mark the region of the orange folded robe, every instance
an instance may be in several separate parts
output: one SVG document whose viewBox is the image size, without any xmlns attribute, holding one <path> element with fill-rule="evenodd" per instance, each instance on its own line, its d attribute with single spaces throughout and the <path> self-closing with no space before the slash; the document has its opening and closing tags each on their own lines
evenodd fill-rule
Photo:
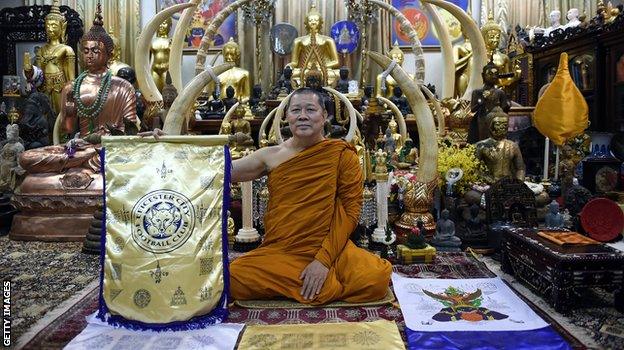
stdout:
<svg viewBox="0 0 624 350">
<path fill-rule="evenodd" d="M 358 222 L 362 201 L 362 175 L 357 155 L 349 144 L 340 140 L 325 140 L 305 150 L 277 167 L 270 172 L 268 184 L 270 195 L 265 222 L 265 239 L 260 247 L 233 261 L 230 266 L 231 292 L 234 299 L 242 300 L 287 297 L 303 303 L 318 305 L 338 300 L 350 302 L 364 302 L 378 300 L 384 297 L 388 287 L 391 271 L 391 263 L 355 246 L 349 239 Z M 299 277 L 304 268 L 316 258 L 329 269 L 329 273 L 320 293 L 312 300 L 304 300 L 300 294 L 303 282 Z"/>
</svg>

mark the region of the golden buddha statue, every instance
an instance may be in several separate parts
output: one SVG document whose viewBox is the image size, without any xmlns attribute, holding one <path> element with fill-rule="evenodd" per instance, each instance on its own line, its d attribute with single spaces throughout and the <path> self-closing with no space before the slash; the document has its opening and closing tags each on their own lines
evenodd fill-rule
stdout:
<svg viewBox="0 0 624 350">
<path fill-rule="evenodd" d="M 231 149 L 232 159 L 237 159 L 242 157 L 255 149 L 254 141 L 251 135 L 251 126 L 248 120 L 244 119 L 246 108 L 242 105 L 238 105 L 229 123 L 223 123 L 222 128 L 226 130 L 222 130 L 224 134 L 227 132 L 228 124 L 230 128 L 231 133 L 237 136 L 234 141 L 235 145 Z"/>
<path fill-rule="evenodd" d="M 109 68 L 113 75 L 117 76 L 117 73 L 121 68 L 130 67 L 129 65 L 121 61 L 121 48 L 119 38 L 115 35 L 113 27 L 109 27 L 109 34 L 113 41 L 114 47 L 113 51 L 112 56 L 109 63 Z"/>
<path fill-rule="evenodd" d="M 521 70 L 517 62 L 512 68 L 511 61 L 507 55 L 499 50 L 499 46 L 502 32 L 500 25 L 494 21 L 492 11 L 488 16 L 488 21 L 482 26 L 481 31 L 483 37 L 485 41 L 487 55 L 498 69 L 499 74 L 503 75 L 507 74 L 512 76 L 498 78 L 496 86 L 504 90 L 510 96 L 521 76 Z"/>
<path fill-rule="evenodd" d="M 398 129 L 398 125 L 395 119 L 394 115 L 393 114 L 392 117 L 388 124 L 388 127 L 390 130 L 393 141 L 394 140 L 396 148 L 396 153 L 399 153 L 404 144 L 403 136 L 399 133 Z"/>
<path fill-rule="evenodd" d="M 393 96 L 394 87 L 398 85 L 391 75 L 387 75 L 385 79 L 385 92 L 382 92 L 382 85 L 383 75 L 379 74 L 376 78 L 375 88 L 376 96 L 380 96 L 390 98 Z M 388 57 L 397 62 L 398 65 L 402 65 L 404 59 L 404 55 L 403 51 L 399 48 L 398 42 L 395 42 L 391 50 L 387 54 Z M 409 74 L 410 78 L 414 79 L 414 74 Z"/>
<path fill-rule="evenodd" d="M 49 95 L 53 109 L 57 114 L 61 109 L 61 91 L 67 82 L 73 80 L 75 76 L 75 66 L 76 56 L 74 50 L 69 46 L 64 44 L 66 37 L 66 31 L 67 23 L 65 17 L 60 13 L 59 6 L 59 1 L 55 0 L 51 8 L 50 12 L 45 18 L 45 26 L 47 38 L 47 43 L 36 52 L 35 61 L 34 66 L 31 61 L 29 52 L 24 52 L 24 74 L 29 83 L 37 87 L 39 91 Z"/>
<path fill-rule="evenodd" d="M 472 60 L 471 60 L 473 53 L 471 44 L 468 37 L 465 34 L 462 26 L 462 33 L 464 38 L 464 42 L 453 46 L 453 58 L 455 65 L 455 76 L 454 97 L 462 97 L 467 88 L 472 70 Z"/>
<path fill-rule="evenodd" d="M 518 145 L 514 142 L 506 138 L 509 124 L 508 120 L 508 116 L 500 107 L 496 107 L 487 115 L 490 122 L 489 129 L 490 133 L 490 137 L 476 143 L 476 157 L 484 162 L 488 170 L 484 177 L 488 183 L 493 183 L 504 177 L 512 177 L 524 182 L 525 174 L 525 167 L 522 155 Z"/>
<path fill-rule="evenodd" d="M 339 57 L 334 40 L 330 37 L 320 34 L 320 31 L 323 25 L 323 20 L 320 14 L 313 4 L 304 21 L 305 27 L 308 34 L 294 39 L 292 52 L 291 61 L 288 65 L 293 69 L 293 80 L 297 86 L 303 86 L 301 82 L 305 82 L 310 70 L 319 70 L 322 75 L 322 82 L 323 86 L 333 86 L 339 77 Z"/>
<path fill-rule="evenodd" d="M 165 84 L 166 76 L 169 66 L 169 58 L 171 41 L 169 38 L 169 32 L 172 24 L 172 20 L 169 16 L 158 28 L 156 36 L 151 45 L 150 53 L 153 58 L 152 67 L 152 75 L 155 83 L 159 91 L 162 91 Z"/>
<path fill-rule="evenodd" d="M 251 89 L 251 80 L 250 73 L 246 70 L 239 67 L 241 51 L 239 45 L 231 37 L 228 42 L 223 45 L 222 53 L 224 62 L 233 64 L 234 67 L 226 71 L 218 76 L 220 83 L 220 96 L 226 96 L 226 90 L 230 85 L 235 89 L 235 96 L 241 104 L 249 100 Z"/>
</svg>

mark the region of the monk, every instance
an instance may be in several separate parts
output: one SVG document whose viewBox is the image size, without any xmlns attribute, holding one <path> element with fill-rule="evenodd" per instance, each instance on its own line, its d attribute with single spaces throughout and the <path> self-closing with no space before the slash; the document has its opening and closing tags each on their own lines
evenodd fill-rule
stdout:
<svg viewBox="0 0 624 350">
<path fill-rule="evenodd" d="M 285 297 L 304 303 L 319 305 L 338 300 L 350 302 L 369 302 L 385 297 L 391 272 L 391 263 L 357 247 L 348 238 L 356 227 L 362 205 L 362 175 L 356 151 L 346 142 L 341 140 L 329 140 L 324 138 L 324 124 L 327 117 L 322 94 L 313 89 L 301 88 L 294 93 L 286 110 L 287 119 L 293 137 L 279 145 L 260 149 L 248 156 L 233 162 L 232 182 L 249 181 L 267 174 L 270 197 L 265 222 L 265 239 L 260 247 L 233 261 L 230 266 L 232 297 L 240 300 Z"/>
<path fill-rule="evenodd" d="M 232 163 L 231 182 L 249 181 L 268 174 L 270 196 L 265 221 L 265 237 L 261 246 L 234 260 L 230 265 L 230 284 L 232 297 L 238 300 L 288 298 L 304 303 L 320 305 L 339 300 L 354 303 L 375 301 L 384 297 L 387 291 L 391 272 L 391 263 L 355 246 L 349 239 L 357 224 L 362 204 L 362 175 L 357 155 L 353 147 L 343 140 L 329 140 L 324 138 L 324 126 L 327 116 L 322 92 L 308 88 L 301 88 L 294 92 L 286 109 L 287 120 L 293 137 L 279 145 L 263 148 Z M 154 136 L 163 135 L 157 131 Z"/>
</svg>

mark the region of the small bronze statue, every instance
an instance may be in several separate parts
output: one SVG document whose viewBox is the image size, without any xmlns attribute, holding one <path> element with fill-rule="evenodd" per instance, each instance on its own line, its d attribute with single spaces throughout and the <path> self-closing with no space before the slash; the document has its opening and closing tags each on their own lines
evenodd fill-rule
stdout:
<svg viewBox="0 0 624 350">
<path fill-rule="evenodd" d="M 390 101 L 394 103 L 404 116 L 409 115 L 407 114 L 412 114 L 412 112 L 406 97 L 404 96 L 400 87 L 396 86 L 393 90 L 393 94 L 389 99 Z"/>
<path fill-rule="evenodd" d="M 262 85 L 257 84 L 252 87 L 252 94 L 249 100 L 249 104 L 252 114 L 257 117 L 265 117 L 267 113 L 267 109 L 265 104 L 262 89 Z"/>
<path fill-rule="evenodd" d="M 436 233 L 430 243 L 437 249 L 441 251 L 460 251 L 461 239 L 455 236 L 455 225 L 453 221 L 448 218 L 450 214 L 448 209 L 444 209 L 441 213 L 441 217 L 436 224 Z"/>
<path fill-rule="evenodd" d="M 234 87 L 230 86 L 229 85 L 226 89 L 226 98 L 222 101 L 225 106 L 225 112 L 229 111 L 231 107 L 235 104 L 239 102 L 239 100 L 233 95 L 235 95 L 235 91 Z"/>
<path fill-rule="evenodd" d="M 348 81 L 349 73 L 349 69 L 346 67 L 341 67 L 339 73 L 340 79 L 337 81 L 336 86 L 336 90 L 346 95 L 349 91 L 349 79 Z"/>
</svg>

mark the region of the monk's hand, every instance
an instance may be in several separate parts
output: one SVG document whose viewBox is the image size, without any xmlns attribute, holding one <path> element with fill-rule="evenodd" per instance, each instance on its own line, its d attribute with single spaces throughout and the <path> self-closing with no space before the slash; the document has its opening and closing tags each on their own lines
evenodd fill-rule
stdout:
<svg viewBox="0 0 624 350">
<path fill-rule="evenodd" d="M 319 261 L 315 259 L 308 265 L 305 268 L 300 275 L 299 278 L 303 280 L 303 285 L 300 294 L 303 298 L 307 300 L 311 300 L 315 298 L 320 292 L 323 286 L 328 274 L 329 269 L 326 267 Z"/>
<path fill-rule="evenodd" d="M 152 136 L 157 140 L 158 140 L 160 136 L 164 136 L 167 135 L 164 131 L 158 128 L 153 129 L 155 130 L 143 132 L 137 134 L 138 136 L 143 137 L 148 137 Z"/>
</svg>

